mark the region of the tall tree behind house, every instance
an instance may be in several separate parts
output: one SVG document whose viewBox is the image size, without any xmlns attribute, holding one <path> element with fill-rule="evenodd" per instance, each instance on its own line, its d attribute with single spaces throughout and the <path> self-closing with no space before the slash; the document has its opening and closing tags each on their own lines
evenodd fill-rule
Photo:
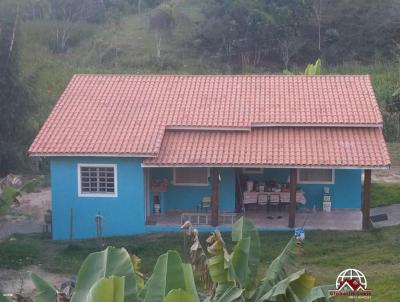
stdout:
<svg viewBox="0 0 400 302">
<path fill-rule="evenodd" d="M 24 161 L 26 149 L 32 135 L 32 131 L 29 126 L 29 114 L 32 109 L 32 103 L 26 89 L 19 79 L 18 47 L 19 31 L 19 20 L 20 14 L 19 5 L 12 0 L 0 2 L 0 105 L 0 175 L 3 175 L 20 167 L 21 163 Z"/>
</svg>

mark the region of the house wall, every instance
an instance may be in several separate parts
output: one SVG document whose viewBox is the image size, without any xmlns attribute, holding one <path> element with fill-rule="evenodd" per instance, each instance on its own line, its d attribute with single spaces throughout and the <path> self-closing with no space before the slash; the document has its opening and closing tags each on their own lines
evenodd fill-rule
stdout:
<svg viewBox="0 0 400 302">
<path fill-rule="evenodd" d="M 103 226 L 103 236 L 123 235 L 144 233 L 145 229 L 144 183 L 143 172 L 141 165 L 142 159 L 138 158 L 114 158 L 72 157 L 51 158 L 52 211 L 53 215 L 53 239 L 59 240 L 64 239 L 69 239 L 70 233 L 70 212 L 73 208 L 73 214 L 72 235 L 73 239 L 87 238 L 96 236 L 96 228 L 95 217 L 98 212 L 104 217 Z M 117 164 L 117 189 L 118 197 L 78 197 L 78 163 L 109 164 Z"/>
<path fill-rule="evenodd" d="M 324 187 L 330 187 L 332 208 L 361 208 L 361 170 L 351 169 L 337 169 L 335 172 L 335 180 L 334 184 L 298 184 L 298 187 L 302 188 L 305 192 L 306 199 L 307 201 L 305 207 L 312 208 L 314 205 L 318 208 L 322 208 L 323 191 Z M 264 169 L 263 174 L 247 174 L 250 178 L 259 181 L 272 180 L 281 183 L 287 183 L 289 180 L 289 169 Z"/>
<path fill-rule="evenodd" d="M 208 186 L 177 186 L 173 184 L 173 168 L 150 168 L 150 179 L 153 178 L 168 179 L 168 188 L 166 192 L 161 193 L 160 198 L 161 211 L 163 212 L 167 210 L 188 210 L 192 211 L 196 209 L 204 196 L 211 196 L 212 190 L 212 186 L 210 181 Z M 234 211 L 235 207 L 235 169 L 231 168 L 219 168 L 221 179 L 219 186 L 219 209 L 222 211 Z M 153 209 L 153 193 L 150 194 L 151 205 L 151 209 Z"/>
</svg>

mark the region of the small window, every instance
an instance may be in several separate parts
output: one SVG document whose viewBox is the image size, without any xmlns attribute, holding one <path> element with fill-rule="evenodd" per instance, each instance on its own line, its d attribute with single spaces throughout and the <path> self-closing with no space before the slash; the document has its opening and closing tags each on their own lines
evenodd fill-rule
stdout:
<svg viewBox="0 0 400 302">
<path fill-rule="evenodd" d="M 334 170 L 332 169 L 298 169 L 298 183 L 306 183 L 327 184 L 333 184 L 334 182 Z"/>
<path fill-rule="evenodd" d="M 244 174 L 262 174 L 264 170 L 263 168 L 243 168 L 242 170 Z"/>
<path fill-rule="evenodd" d="M 108 197 L 113 197 L 117 195 L 116 180 L 116 165 L 91 165 L 85 164 L 83 165 L 78 165 L 79 181 L 79 196 L 85 196 Z"/>
<path fill-rule="evenodd" d="M 173 181 L 174 185 L 191 186 L 208 186 L 209 170 L 208 168 L 175 168 L 174 170 Z"/>
</svg>

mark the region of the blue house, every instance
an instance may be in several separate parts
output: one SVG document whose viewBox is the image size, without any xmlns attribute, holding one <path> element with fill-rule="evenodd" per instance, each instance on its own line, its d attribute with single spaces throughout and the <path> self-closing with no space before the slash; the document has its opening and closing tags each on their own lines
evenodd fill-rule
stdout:
<svg viewBox="0 0 400 302">
<path fill-rule="evenodd" d="M 226 229 L 241 215 L 252 217 L 260 229 L 277 228 L 289 228 L 305 225 L 314 228 L 332 228 L 341 224 L 368 229 L 371 170 L 389 168 L 390 161 L 382 132 L 382 117 L 368 76 L 284 76 L 250 75 L 237 76 L 191 75 L 74 75 L 29 150 L 30 156 L 49 157 L 51 170 L 53 238 L 58 240 L 134 234 L 177 230 L 183 221 L 189 220 L 203 231 L 215 226 Z"/>
</svg>

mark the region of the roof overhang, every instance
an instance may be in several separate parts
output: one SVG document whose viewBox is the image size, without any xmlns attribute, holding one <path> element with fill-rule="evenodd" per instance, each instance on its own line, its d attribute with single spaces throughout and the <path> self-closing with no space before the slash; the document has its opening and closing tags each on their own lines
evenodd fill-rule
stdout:
<svg viewBox="0 0 400 302">
<path fill-rule="evenodd" d="M 31 157 L 124 157 L 129 158 L 133 157 L 138 158 L 150 158 L 155 157 L 158 155 L 154 153 L 152 154 L 147 153 L 143 154 L 138 154 L 116 153 L 45 153 L 33 152 L 28 154 Z"/>
<path fill-rule="evenodd" d="M 386 166 L 332 166 L 326 165 L 328 166 L 313 166 L 291 165 L 245 165 L 247 164 L 239 165 L 184 165 L 180 164 L 172 165 L 154 165 L 142 163 L 142 168 L 205 168 L 203 167 L 212 168 L 258 168 L 273 169 L 277 168 L 288 169 L 345 169 L 349 170 L 353 169 L 364 170 L 388 170 L 390 167 L 390 165 Z"/>
</svg>

